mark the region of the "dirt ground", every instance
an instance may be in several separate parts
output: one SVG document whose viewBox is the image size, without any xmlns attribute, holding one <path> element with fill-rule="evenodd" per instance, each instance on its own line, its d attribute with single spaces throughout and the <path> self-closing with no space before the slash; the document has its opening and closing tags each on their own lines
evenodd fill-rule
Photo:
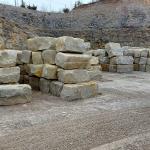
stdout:
<svg viewBox="0 0 150 150">
<path fill-rule="evenodd" d="M 130 74 L 103 73 L 104 78 L 102 82 L 99 82 L 99 89 L 103 94 L 93 98 L 71 102 L 67 102 L 53 96 L 42 94 L 39 92 L 33 92 L 33 101 L 28 104 L 6 107 L 0 107 L 0 150 L 91 150 L 150 150 L 150 73 L 135 72 Z"/>
</svg>

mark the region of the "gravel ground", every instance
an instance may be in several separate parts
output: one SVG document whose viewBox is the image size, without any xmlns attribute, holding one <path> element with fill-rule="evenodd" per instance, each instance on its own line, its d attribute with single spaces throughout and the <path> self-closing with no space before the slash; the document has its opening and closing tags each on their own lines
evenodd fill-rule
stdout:
<svg viewBox="0 0 150 150">
<path fill-rule="evenodd" d="M 149 73 L 135 72 L 132 74 L 123 74 L 103 73 L 104 78 L 102 82 L 99 82 L 99 90 L 103 93 L 95 98 L 88 99 L 71 102 L 67 102 L 53 96 L 42 94 L 39 92 L 33 92 L 33 101 L 28 104 L 6 107 L 0 107 L 0 150 L 91 150 L 89 149 L 98 150 L 150 150 L 150 77 Z"/>
</svg>

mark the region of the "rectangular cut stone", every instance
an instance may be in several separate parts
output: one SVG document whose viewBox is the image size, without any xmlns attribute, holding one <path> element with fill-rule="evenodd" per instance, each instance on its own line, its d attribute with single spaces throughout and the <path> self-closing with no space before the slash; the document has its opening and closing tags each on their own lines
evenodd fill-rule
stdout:
<svg viewBox="0 0 150 150">
<path fill-rule="evenodd" d="M 91 56 L 83 54 L 73 54 L 63 53 L 59 53 L 56 55 L 56 59 L 55 61 L 57 66 L 61 67 L 62 68 L 67 70 L 76 69 L 85 69 L 89 68 L 90 64 L 90 62 Z"/>
<path fill-rule="evenodd" d="M 56 50 L 46 50 L 42 52 L 42 57 L 45 65 L 46 64 L 55 64 Z"/>
<path fill-rule="evenodd" d="M 0 105 L 5 105 L 5 106 L 18 104 L 22 104 L 27 103 L 31 101 L 32 94 L 31 87 L 28 85 L 23 84 L 23 85 L 16 84 L 16 85 L 14 84 L 12 85 L 0 85 Z"/>
<path fill-rule="evenodd" d="M 56 42 L 56 48 L 57 52 L 72 52 L 79 53 L 83 53 L 89 49 L 90 48 L 90 44 L 85 43 L 83 39 L 70 37 L 68 36 L 62 36 L 64 37 L 59 37 Z"/>
<path fill-rule="evenodd" d="M 32 60 L 33 64 L 37 65 L 38 64 L 43 64 L 42 55 L 42 53 L 40 52 L 32 52 Z"/>
<path fill-rule="evenodd" d="M 20 77 L 20 68 L 18 67 L 12 67 L 8 68 L 0 68 L 0 83 L 17 83 L 19 81 Z"/>
<path fill-rule="evenodd" d="M 144 72 L 146 71 L 146 65 L 141 65 L 140 63 L 139 67 L 139 71 Z"/>
<path fill-rule="evenodd" d="M 1 51 L 0 52 L 0 68 L 11 67 L 15 66 L 17 61 L 17 52 L 15 51 L 7 50 L 3 50 Z"/>
<path fill-rule="evenodd" d="M 120 73 L 129 73 L 133 72 L 133 65 L 117 65 L 117 72 Z"/>
<path fill-rule="evenodd" d="M 49 80 L 42 78 L 41 77 L 39 85 L 40 87 L 40 91 L 43 93 L 49 93 L 50 91 L 50 80 Z"/>
<path fill-rule="evenodd" d="M 134 57 L 134 50 L 132 49 L 127 49 L 123 51 L 123 55 L 126 56 L 130 56 Z"/>
<path fill-rule="evenodd" d="M 109 68 L 109 72 L 117 72 L 117 65 L 111 65 L 110 63 Z"/>
<path fill-rule="evenodd" d="M 30 64 L 31 60 L 31 51 L 27 50 L 23 50 L 21 56 L 21 62 L 23 63 Z"/>
<path fill-rule="evenodd" d="M 147 61 L 147 58 L 143 57 L 141 57 L 140 60 L 139 64 L 142 65 L 146 65 Z"/>
<path fill-rule="evenodd" d="M 100 81 L 102 78 L 102 72 L 99 70 L 88 70 L 88 73 L 90 77 L 90 80 Z"/>
<path fill-rule="evenodd" d="M 146 57 L 147 59 L 148 55 L 148 51 L 149 50 L 145 49 L 141 51 L 141 57 Z"/>
<path fill-rule="evenodd" d="M 132 56 L 116 56 L 118 57 L 114 57 L 110 59 L 110 64 L 117 65 L 129 65 L 133 64 L 133 60 L 134 61 Z"/>
<path fill-rule="evenodd" d="M 32 75 L 38 77 L 42 77 L 43 67 L 43 65 L 38 65 L 30 64 L 29 66 L 28 64 L 29 70 L 29 75 L 32 76 Z"/>
<path fill-rule="evenodd" d="M 93 54 L 93 55 L 97 57 L 98 56 L 104 57 L 108 56 L 105 49 L 98 49 L 94 51 Z"/>
<path fill-rule="evenodd" d="M 98 86 L 96 82 L 92 81 L 90 82 L 88 82 L 76 84 L 64 84 L 63 88 L 61 92 L 60 97 L 64 99 L 64 100 L 71 101 L 80 99 L 84 99 L 97 96 L 98 94 Z"/>
<path fill-rule="evenodd" d="M 54 65 L 45 64 L 43 67 L 42 77 L 48 79 L 57 79 L 57 71 L 58 67 Z"/>
<path fill-rule="evenodd" d="M 150 72 L 150 65 L 146 65 L 146 72 Z"/>
<path fill-rule="evenodd" d="M 62 82 L 57 81 L 53 81 L 51 82 L 50 83 L 50 93 L 54 96 L 60 97 L 61 92 L 63 88 L 63 84 L 64 85 Z"/>
<path fill-rule="evenodd" d="M 58 72 L 58 80 L 64 83 L 71 84 L 75 83 L 79 83 L 83 82 L 90 81 L 90 76 L 87 70 L 80 69 L 70 70 L 66 70 L 60 69 Z"/>
<path fill-rule="evenodd" d="M 52 48 L 53 49 L 55 49 L 56 45 L 55 47 L 56 42 L 56 38 L 50 37 L 36 37 L 34 38 L 28 39 L 27 43 L 28 47 L 29 50 L 36 51 L 44 50 Z"/>
<path fill-rule="evenodd" d="M 106 51 L 108 54 L 109 58 L 117 56 L 123 56 L 123 53 L 124 49 L 122 49 L 119 43 L 115 43 L 109 42 L 111 43 L 107 43 L 105 46 Z"/>
</svg>

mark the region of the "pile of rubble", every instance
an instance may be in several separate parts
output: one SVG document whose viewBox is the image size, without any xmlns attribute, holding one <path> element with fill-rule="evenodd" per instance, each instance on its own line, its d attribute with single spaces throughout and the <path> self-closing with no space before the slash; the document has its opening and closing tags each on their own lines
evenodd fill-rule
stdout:
<svg viewBox="0 0 150 150">
<path fill-rule="evenodd" d="M 55 38 L 49 37 L 39 37 L 33 38 L 28 40 L 28 50 L 23 50 L 20 56 L 20 59 L 22 63 L 20 66 L 21 70 L 21 78 L 20 82 L 28 84 L 34 89 L 39 90 L 45 93 L 50 93 L 55 96 L 59 96 L 64 99 L 70 101 L 78 99 L 82 99 L 96 96 L 98 93 L 98 89 L 97 80 L 101 80 L 102 76 L 101 67 L 98 60 L 93 59 L 93 57 L 84 53 L 88 51 L 90 47 L 90 43 L 84 42 L 84 40 L 78 38 L 68 37 L 64 36 L 64 37 Z"/>
<path fill-rule="evenodd" d="M 17 51 L 9 50 L 0 50 L 0 105 L 9 105 L 26 103 L 31 101 L 31 96 L 32 92 L 31 91 L 31 87 L 28 85 L 23 84 L 23 85 L 18 84 L 20 77 L 20 68 L 16 66 L 17 62 Z"/>
</svg>

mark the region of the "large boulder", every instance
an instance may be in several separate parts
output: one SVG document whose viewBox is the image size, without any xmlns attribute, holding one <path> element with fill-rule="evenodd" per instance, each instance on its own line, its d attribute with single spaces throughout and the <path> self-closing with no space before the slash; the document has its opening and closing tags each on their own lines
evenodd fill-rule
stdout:
<svg viewBox="0 0 150 150">
<path fill-rule="evenodd" d="M 83 53 L 89 49 L 90 48 L 90 44 L 86 43 L 85 43 L 83 39 L 70 37 L 67 36 L 63 36 L 63 37 L 58 38 L 56 44 L 56 50 L 59 52 L 72 52 L 79 53 Z"/>
<path fill-rule="evenodd" d="M 58 74 L 58 80 L 64 83 L 70 84 L 77 83 L 85 82 L 90 81 L 90 77 L 87 70 L 82 69 L 68 70 L 59 69 Z"/>
<path fill-rule="evenodd" d="M 55 65 L 53 65 L 45 64 L 43 67 L 42 77 L 46 79 L 57 79 L 57 68 L 59 68 Z"/>
<path fill-rule="evenodd" d="M 9 83 L 17 83 L 19 81 L 20 77 L 20 68 L 18 67 L 11 67 L 9 68 L 0 68 L 0 83 L 4 83 L 2 84 Z"/>
<path fill-rule="evenodd" d="M 45 65 L 46 64 L 55 64 L 56 50 L 46 50 L 42 52 L 42 57 Z"/>
<path fill-rule="evenodd" d="M 75 54 L 61 53 L 57 53 L 55 61 L 57 66 L 61 67 L 62 68 L 67 70 L 74 69 L 85 69 L 89 67 L 90 66 L 90 62 L 91 56 L 83 54 Z"/>
<path fill-rule="evenodd" d="M 124 49 L 120 47 L 122 46 L 118 43 L 114 43 L 110 42 L 111 43 L 107 43 L 105 46 L 106 52 L 107 52 L 109 57 L 111 58 L 112 57 L 118 56 L 122 56 L 123 54 Z"/>
<path fill-rule="evenodd" d="M 115 65 L 119 65 L 117 64 L 122 65 L 128 65 L 133 64 L 134 60 L 132 56 L 116 56 L 118 57 L 114 57 L 110 59 L 110 64 Z"/>
<path fill-rule="evenodd" d="M 64 84 L 63 88 L 60 95 L 62 99 L 63 98 L 64 100 L 71 101 L 81 99 L 87 99 L 85 98 L 95 97 L 98 93 L 98 86 L 96 82 L 92 81 L 88 82 L 75 84 Z"/>
<path fill-rule="evenodd" d="M 3 50 L 1 51 L 0 52 L 0 68 L 11 67 L 15 66 L 17 61 L 17 51 L 12 51 L 14 50 L 10 51 L 12 50 Z"/>
<path fill-rule="evenodd" d="M 22 104 L 27 103 L 31 101 L 32 94 L 31 87 L 28 85 L 24 85 L 26 84 L 22 85 L 17 84 L 15 85 L 0 85 L 0 105 L 7 105 L 5 106 L 9 105 Z"/>
<path fill-rule="evenodd" d="M 44 50 L 52 48 L 53 50 L 55 47 L 56 38 L 50 37 L 36 37 L 34 38 L 28 39 L 27 41 L 28 49 L 34 51 Z"/>
</svg>

